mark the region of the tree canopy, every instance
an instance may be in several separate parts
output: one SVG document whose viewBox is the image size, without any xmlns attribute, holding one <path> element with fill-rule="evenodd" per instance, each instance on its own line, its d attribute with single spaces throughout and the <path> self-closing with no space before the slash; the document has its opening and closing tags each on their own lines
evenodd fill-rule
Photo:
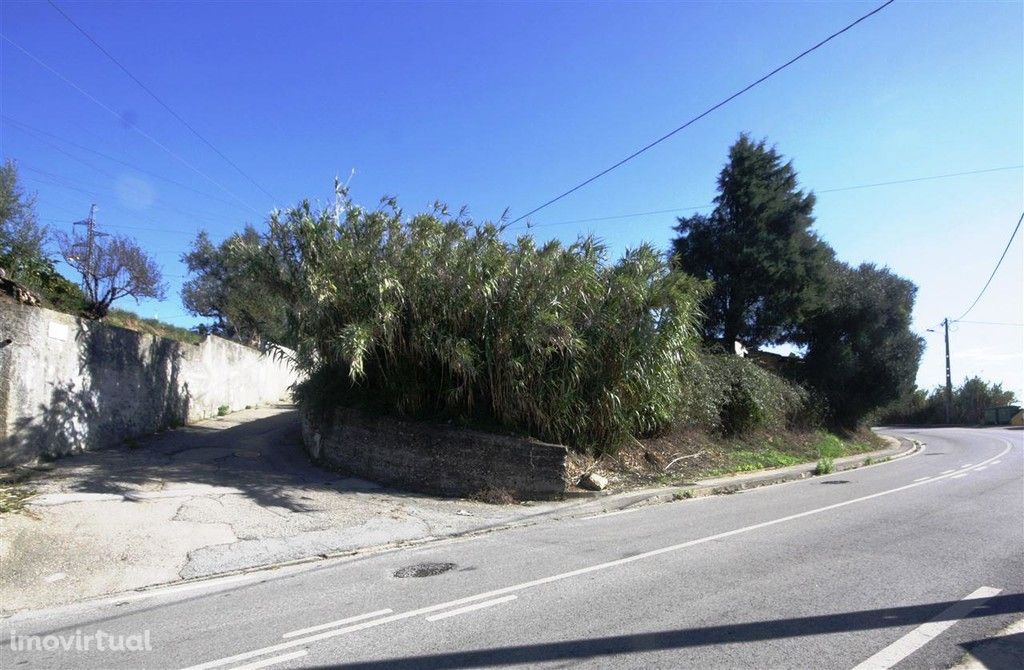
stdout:
<svg viewBox="0 0 1024 670">
<path fill-rule="evenodd" d="M 862 417 L 913 390 L 915 378 L 925 342 L 910 330 L 911 315 L 917 290 L 915 284 L 887 270 L 867 263 L 855 268 L 833 262 L 823 302 L 812 316 L 801 325 L 800 338 L 807 348 L 804 360 L 804 373 L 808 382 L 826 398 L 835 422 L 848 426 L 856 424 Z"/>
<path fill-rule="evenodd" d="M 699 278 L 712 280 L 715 286 L 705 304 L 705 339 L 725 342 L 728 347 L 736 339 L 753 348 L 790 340 L 803 316 L 813 307 L 831 250 L 812 233 L 814 196 L 799 189 L 795 169 L 763 141 L 753 141 L 745 134 L 730 148 L 728 162 L 720 173 L 714 211 L 678 219 L 677 236 L 672 245 L 677 267 Z"/>
</svg>

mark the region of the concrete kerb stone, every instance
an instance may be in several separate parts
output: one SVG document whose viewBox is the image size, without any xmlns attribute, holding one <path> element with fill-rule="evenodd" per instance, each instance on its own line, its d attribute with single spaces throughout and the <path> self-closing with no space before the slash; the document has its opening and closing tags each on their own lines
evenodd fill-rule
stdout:
<svg viewBox="0 0 1024 670">
<path fill-rule="evenodd" d="M 110 602 L 156 595 L 165 590 L 172 591 L 178 587 L 262 572 L 269 572 L 329 560 L 346 560 L 431 544 L 469 539 L 494 532 L 532 526 L 544 521 L 583 517 L 675 501 L 682 499 L 732 493 L 759 487 L 795 481 L 811 477 L 815 464 L 808 463 L 772 471 L 763 471 L 709 480 L 687 487 L 668 487 L 629 492 L 588 494 L 586 498 L 559 508 L 527 515 L 519 519 L 440 536 L 431 536 L 358 548 L 251 567 L 198 577 L 180 579 L 123 592 L 82 599 L 75 604 Z M 865 462 L 869 459 L 875 462 L 871 467 L 904 458 L 920 451 L 923 445 L 915 440 L 889 438 L 881 436 L 896 445 L 882 450 L 836 459 L 834 473 L 865 467 Z M 683 491 L 693 491 L 688 497 Z"/>
<path fill-rule="evenodd" d="M 679 485 L 627 492 L 573 492 L 571 497 L 602 501 L 603 511 L 608 512 L 683 499 L 734 493 L 764 486 L 789 482 L 813 477 L 816 463 L 809 462 L 803 464 L 703 480 L 691 485 Z M 879 450 L 835 459 L 833 474 L 864 467 L 868 460 L 878 464 L 905 457 L 917 452 L 922 446 L 917 440 L 898 439 L 880 435 L 892 446 Z"/>
</svg>

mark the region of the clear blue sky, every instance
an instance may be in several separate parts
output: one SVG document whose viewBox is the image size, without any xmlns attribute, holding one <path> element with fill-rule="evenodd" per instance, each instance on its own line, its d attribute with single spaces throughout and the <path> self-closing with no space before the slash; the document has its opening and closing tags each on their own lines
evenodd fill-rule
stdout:
<svg viewBox="0 0 1024 670">
<path fill-rule="evenodd" d="M 372 206 L 382 194 L 396 194 L 407 211 L 423 209 L 437 199 L 468 207 L 475 218 L 495 218 L 508 206 L 515 217 L 632 152 L 880 3 L 303 3 L 57 3 L 101 44 L 275 197 L 263 194 L 165 111 L 46 3 L 7 1 L 0 5 L 0 31 L 114 112 L 105 109 L 6 41 L 0 41 L 0 150 L 18 162 L 27 187 L 38 193 L 40 218 L 55 228 L 66 228 L 97 202 L 103 229 L 134 234 L 157 253 L 171 284 L 167 302 L 141 304 L 139 312 L 190 326 L 177 295 L 184 271 L 178 259 L 200 227 L 218 239 L 304 197 L 330 199 L 332 178 L 358 170 L 351 187 L 356 201 Z M 538 225 L 709 203 L 728 147 L 742 130 L 768 139 L 793 160 L 805 188 L 815 190 L 1023 164 L 1024 156 L 1024 58 L 1022 2 L 897 3 L 771 80 L 614 173 L 533 217 Z M 816 228 L 845 261 L 885 264 L 920 285 L 915 324 L 929 342 L 918 383 L 928 387 L 943 381 L 941 338 L 924 330 L 966 309 L 986 279 L 1024 206 L 1021 169 L 819 195 Z M 980 373 L 1024 395 L 1023 328 L 963 323 L 952 332 L 954 379 Z M 538 228 L 533 232 L 569 240 L 582 233 L 595 233 L 617 251 L 645 240 L 667 246 L 674 221 L 671 213 Z M 987 294 L 969 319 L 1022 324 L 1022 248 L 1019 236 Z M 67 140 L 125 162 L 132 168 L 70 145 Z M 196 172 L 137 131 L 145 133 L 196 168 Z M 19 123 L 59 137 L 39 136 Z"/>
</svg>

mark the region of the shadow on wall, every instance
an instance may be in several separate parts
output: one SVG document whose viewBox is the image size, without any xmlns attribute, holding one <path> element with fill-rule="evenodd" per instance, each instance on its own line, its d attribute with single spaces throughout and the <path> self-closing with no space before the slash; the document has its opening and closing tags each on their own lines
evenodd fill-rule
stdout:
<svg viewBox="0 0 1024 670">
<path fill-rule="evenodd" d="M 185 347 L 194 346 L 168 339 L 151 337 L 132 331 L 78 320 L 73 345 L 69 341 L 65 357 L 55 356 L 48 360 L 45 352 L 22 350 L 22 356 L 39 356 L 42 360 L 15 360 L 14 365 L 42 367 L 41 378 L 27 380 L 27 384 L 42 383 L 51 387 L 47 402 L 38 402 L 41 389 L 13 388 L 14 394 L 21 392 L 37 401 L 34 407 L 21 407 L 0 448 L 0 462 L 15 463 L 27 462 L 39 456 L 52 457 L 120 443 L 133 437 L 184 424 L 189 416 L 190 393 L 187 383 L 181 383 L 180 376 Z M 57 376 L 57 382 L 46 380 L 47 376 Z"/>
</svg>

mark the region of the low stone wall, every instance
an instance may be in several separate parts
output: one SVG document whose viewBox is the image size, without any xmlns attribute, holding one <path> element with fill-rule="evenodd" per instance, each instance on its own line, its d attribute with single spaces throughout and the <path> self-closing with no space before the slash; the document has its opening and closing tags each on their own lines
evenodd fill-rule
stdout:
<svg viewBox="0 0 1024 670">
<path fill-rule="evenodd" d="M 233 410 L 281 399 L 298 377 L 288 364 L 264 355 L 257 350 L 211 336 L 199 344 L 190 344 L 105 325 L 41 308 L 12 304 L 0 304 L 0 467 L 27 463 L 42 455 L 54 456 L 117 444 L 131 438 L 216 415 L 221 405 Z"/>
<path fill-rule="evenodd" d="M 314 461 L 348 474 L 415 491 L 446 496 L 470 496 L 487 492 L 504 491 L 519 499 L 550 499 L 562 497 L 566 490 L 566 469 L 568 452 L 565 447 L 514 437 L 427 423 L 404 421 L 388 417 L 374 417 L 352 409 L 340 409 L 329 418 L 320 418 L 304 411 L 302 421 L 304 442 L 308 453 Z"/>
</svg>

